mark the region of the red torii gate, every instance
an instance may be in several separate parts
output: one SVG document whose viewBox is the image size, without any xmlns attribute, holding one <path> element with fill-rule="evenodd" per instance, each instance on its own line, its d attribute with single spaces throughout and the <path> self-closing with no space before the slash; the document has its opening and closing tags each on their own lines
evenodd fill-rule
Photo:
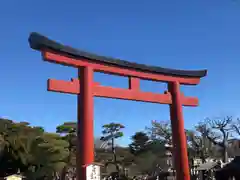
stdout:
<svg viewBox="0 0 240 180">
<path fill-rule="evenodd" d="M 64 93 L 77 94 L 78 104 L 77 112 L 78 114 L 78 138 L 77 163 L 77 174 L 78 180 L 86 180 L 86 166 L 94 162 L 94 148 L 93 125 L 93 111 L 94 107 L 93 102 L 93 96 L 100 97 L 131 100 L 164 104 L 169 104 L 170 108 L 171 123 L 173 138 L 174 156 L 175 168 L 177 172 L 177 180 L 190 180 L 190 176 L 184 123 L 182 110 L 182 106 L 198 106 L 198 99 L 193 97 L 185 97 L 180 91 L 180 85 L 197 85 L 202 77 L 206 76 L 208 70 L 192 71 L 170 69 L 134 63 L 122 60 L 105 57 L 78 50 L 61 44 L 51 40 L 37 33 L 31 33 L 29 40 L 31 48 L 40 51 L 44 60 L 50 62 L 78 68 L 78 79 L 73 79 L 70 81 L 66 81 L 50 79 L 48 81 L 48 91 L 52 91 Z M 129 88 L 127 89 L 103 86 L 98 83 L 93 81 L 93 72 L 101 72 L 109 74 L 113 74 L 121 76 L 125 76 L 129 78 Z M 140 86 L 140 79 L 155 81 L 166 82 L 168 85 L 168 90 L 163 94 L 154 93 L 141 91 Z"/>
</svg>

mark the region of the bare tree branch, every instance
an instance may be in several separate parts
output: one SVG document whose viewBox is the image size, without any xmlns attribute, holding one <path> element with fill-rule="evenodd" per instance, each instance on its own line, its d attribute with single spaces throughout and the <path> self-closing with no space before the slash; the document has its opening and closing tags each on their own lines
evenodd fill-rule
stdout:
<svg viewBox="0 0 240 180">
<path fill-rule="evenodd" d="M 172 135 L 171 126 L 169 122 L 167 121 L 163 121 L 159 122 L 155 121 L 151 121 L 152 125 L 149 129 L 148 127 L 146 128 L 150 135 L 153 139 L 157 139 L 162 140 L 169 144 L 172 144 Z"/>
<path fill-rule="evenodd" d="M 234 132 L 236 132 L 239 136 L 240 134 L 240 120 L 238 117 L 236 121 L 237 122 L 232 122 L 232 127 Z"/>
<path fill-rule="evenodd" d="M 205 128 L 206 135 L 209 140 L 216 145 L 217 145 L 222 148 L 223 157 L 223 161 L 226 162 L 227 162 L 228 158 L 227 151 L 228 145 L 228 141 L 230 134 L 233 129 L 233 124 L 232 126 L 233 120 L 232 116 L 227 116 L 223 118 L 212 118 L 214 119 L 207 118 L 205 121 L 205 122 L 202 127 L 204 127 L 203 129 Z M 218 136 L 217 132 L 218 130 L 220 134 Z"/>
</svg>

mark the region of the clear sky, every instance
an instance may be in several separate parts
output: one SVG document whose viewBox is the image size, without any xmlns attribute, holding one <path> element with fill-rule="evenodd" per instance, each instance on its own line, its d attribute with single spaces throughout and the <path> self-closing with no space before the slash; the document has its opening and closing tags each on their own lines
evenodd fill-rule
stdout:
<svg viewBox="0 0 240 180">
<path fill-rule="evenodd" d="M 0 80 L 1 84 L 0 93 L 0 116 L 19 121 L 28 121 L 35 125 L 43 126 L 47 131 L 55 131 L 55 127 L 65 121 L 76 121 L 76 96 L 72 95 L 54 93 L 46 91 L 46 82 L 48 78 L 69 79 L 76 76 L 76 69 L 48 63 L 42 61 L 39 52 L 30 49 L 27 41 L 30 32 L 35 31 L 43 34 L 53 39 L 75 47 L 102 55 L 111 56 L 145 64 L 182 69 L 202 69 L 207 68 L 209 72 L 207 77 L 203 79 L 197 87 L 183 87 L 184 94 L 200 97 L 200 106 L 196 108 L 184 108 L 185 126 L 189 128 L 206 117 L 229 115 L 237 117 L 239 113 L 240 91 L 240 82 L 239 78 L 240 72 L 240 0 L 234 0 L 150 0 L 123 0 L 119 1 L 107 0 L 70 0 L 66 1 L 56 0 L 43 0 L 39 1 L 27 0 L 7 0 L 0 3 L 0 59 L 1 63 L 0 70 Z M 135 131 L 142 130 L 149 125 L 151 120 L 169 120 L 169 110 L 167 105 L 161 105 L 126 101 L 95 98 L 95 110 L 94 115 L 96 136 L 101 133 L 101 125 L 110 122 L 119 122 L 125 125 L 125 137 L 119 142 L 125 144 L 129 142 L 129 138 Z M 96 74 L 95 79 L 105 85 L 110 85 L 118 87 L 127 87 L 127 79 Z M 163 92 L 167 86 L 159 83 L 143 82 L 141 87 L 144 91 Z"/>
</svg>

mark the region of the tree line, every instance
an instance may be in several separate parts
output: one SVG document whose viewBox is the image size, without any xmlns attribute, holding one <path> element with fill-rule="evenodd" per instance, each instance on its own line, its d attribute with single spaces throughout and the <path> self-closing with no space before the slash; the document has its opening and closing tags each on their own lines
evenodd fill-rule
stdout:
<svg viewBox="0 0 240 180">
<path fill-rule="evenodd" d="M 46 132 L 43 127 L 33 127 L 27 122 L 15 122 L 11 120 L 0 118 L 0 177 L 4 177 L 8 175 L 20 172 L 28 178 L 36 180 L 41 179 L 66 179 L 66 177 L 76 177 L 76 159 L 77 127 L 76 122 L 66 122 L 56 127 L 56 133 Z M 151 121 L 150 127 L 146 127 L 144 131 L 135 132 L 131 137 L 131 142 L 127 147 L 123 147 L 116 145 L 115 140 L 124 136 L 123 131 L 125 126 L 119 123 L 113 122 L 102 126 L 102 137 L 95 138 L 95 161 L 103 164 L 105 168 L 104 173 L 116 172 L 125 173 L 126 170 L 130 175 L 145 174 L 152 174 L 159 170 L 171 168 L 166 162 L 167 155 L 166 152 L 170 150 L 166 148 L 166 145 L 172 146 L 172 135 L 170 123 L 167 121 Z M 236 136 L 240 135 L 240 119 L 235 120 L 230 116 L 219 118 L 208 118 L 200 122 L 192 129 L 186 129 L 189 161 L 190 165 L 192 159 L 197 158 L 201 159 L 203 163 L 209 158 L 222 159 L 223 162 L 227 162 L 228 158 L 234 156 L 234 152 L 231 147 L 232 141 Z"/>
</svg>

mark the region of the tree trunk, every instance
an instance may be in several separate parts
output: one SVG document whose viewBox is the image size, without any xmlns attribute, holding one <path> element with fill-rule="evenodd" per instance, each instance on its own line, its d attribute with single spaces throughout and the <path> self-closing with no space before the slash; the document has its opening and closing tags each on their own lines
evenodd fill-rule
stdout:
<svg viewBox="0 0 240 180">
<path fill-rule="evenodd" d="M 228 162 L 228 155 L 227 148 L 225 146 L 223 149 L 223 162 L 226 163 Z"/>
<path fill-rule="evenodd" d="M 66 166 L 62 169 L 60 177 L 61 180 L 65 180 L 67 168 L 67 166 Z"/>
<path fill-rule="evenodd" d="M 202 163 L 206 163 L 205 153 L 202 149 L 201 151 L 201 157 Z"/>
<path fill-rule="evenodd" d="M 112 138 L 112 149 L 113 157 L 113 161 L 116 167 L 117 172 L 119 172 L 119 167 L 117 163 L 116 150 L 115 152 L 114 142 L 114 138 Z"/>
<path fill-rule="evenodd" d="M 228 145 L 227 138 L 224 138 L 223 147 L 223 162 L 226 163 L 228 162 L 228 150 L 227 152 L 228 148 Z"/>
</svg>

